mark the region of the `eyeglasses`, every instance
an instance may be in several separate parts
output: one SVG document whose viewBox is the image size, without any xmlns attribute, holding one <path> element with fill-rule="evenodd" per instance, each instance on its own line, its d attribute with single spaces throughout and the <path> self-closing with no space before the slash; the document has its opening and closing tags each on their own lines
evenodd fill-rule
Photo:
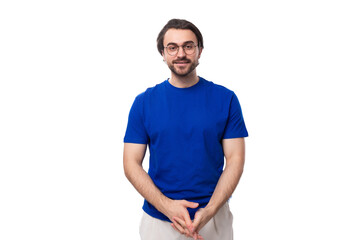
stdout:
<svg viewBox="0 0 360 240">
<path fill-rule="evenodd" d="M 190 55 L 194 53 L 197 46 L 193 43 L 186 43 L 185 45 L 181 46 L 183 49 L 185 53 L 185 54 Z M 168 54 L 172 56 L 173 56 L 177 55 L 179 50 L 179 46 L 175 44 L 170 44 L 166 47 L 163 48 L 166 48 Z"/>
</svg>

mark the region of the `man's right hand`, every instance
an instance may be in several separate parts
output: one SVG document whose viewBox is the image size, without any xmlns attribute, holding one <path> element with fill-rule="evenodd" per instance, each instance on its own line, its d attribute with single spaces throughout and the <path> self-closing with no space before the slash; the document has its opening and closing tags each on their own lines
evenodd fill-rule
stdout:
<svg viewBox="0 0 360 240">
<path fill-rule="evenodd" d="M 194 202 L 190 202 L 185 200 L 172 200 L 170 198 L 164 206 L 163 214 L 164 214 L 171 220 L 173 224 L 172 225 L 177 231 L 189 237 L 193 237 L 192 228 L 193 228 L 189 213 L 187 209 L 188 208 L 197 208 L 199 204 Z M 183 221 L 178 221 L 175 219 L 180 219 Z"/>
<path fill-rule="evenodd" d="M 198 208 L 198 203 L 189 202 L 185 200 L 172 200 L 163 195 L 154 183 L 146 171 L 142 168 L 142 162 L 147 148 L 147 144 L 124 143 L 124 153 L 123 162 L 125 175 L 141 195 L 157 209 L 164 214 L 173 222 L 173 226 L 176 226 L 176 230 L 183 234 L 192 236 L 191 231 L 188 226 L 192 227 L 192 223 L 187 208 Z M 178 222 L 173 219 L 178 217 Z"/>
</svg>

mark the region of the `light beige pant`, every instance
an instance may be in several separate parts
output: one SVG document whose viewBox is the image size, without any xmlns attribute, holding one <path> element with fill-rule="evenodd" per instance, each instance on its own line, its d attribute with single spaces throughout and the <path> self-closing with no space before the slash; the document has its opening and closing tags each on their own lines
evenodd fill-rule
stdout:
<svg viewBox="0 0 360 240">
<path fill-rule="evenodd" d="M 228 204 L 229 203 L 225 203 L 223 207 L 219 209 L 216 215 L 201 229 L 199 233 L 203 236 L 204 240 L 233 240 L 233 231 L 232 227 L 233 217 Z M 192 238 L 187 238 L 186 236 L 181 234 L 172 228 L 170 222 L 164 221 L 154 218 L 150 216 L 144 212 L 141 222 L 140 227 L 140 232 L 141 240 L 189 240 Z"/>
</svg>

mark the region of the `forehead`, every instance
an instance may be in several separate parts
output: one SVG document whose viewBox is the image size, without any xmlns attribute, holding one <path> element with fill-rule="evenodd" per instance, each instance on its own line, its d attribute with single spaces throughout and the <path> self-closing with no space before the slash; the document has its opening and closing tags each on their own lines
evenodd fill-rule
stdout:
<svg viewBox="0 0 360 240">
<path fill-rule="evenodd" d="M 180 45 L 181 45 L 186 42 L 192 41 L 197 44 L 197 40 L 196 36 L 191 30 L 187 29 L 175 29 L 171 28 L 165 33 L 164 38 L 164 43 L 163 41 L 164 46 L 166 46 L 170 43 L 174 43 Z"/>
</svg>

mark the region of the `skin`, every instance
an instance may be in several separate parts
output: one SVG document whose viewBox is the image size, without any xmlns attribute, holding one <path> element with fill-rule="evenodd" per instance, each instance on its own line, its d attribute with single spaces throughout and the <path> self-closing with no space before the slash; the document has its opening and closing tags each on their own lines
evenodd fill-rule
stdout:
<svg viewBox="0 0 360 240">
<path fill-rule="evenodd" d="M 198 208 L 198 203 L 191 202 L 184 200 L 174 200 L 167 197 L 161 193 L 142 166 L 147 146 L 146 144 L 124 143 L 123 162 L 125 175 L 139 193 L 159 211 L 169 218 L 172 221 L 171 226 L 177 231 L 189 237 L 200 240 L 205 239 L 198 233 L 205 225 L 227 201 L 233 193 L 239 181 L 242 174 L 245 160 L 245 143 L 244 138 L 235 138 L 233 139 L 223 139 L 222 144 L 226 162 L 226 166 L 218 182 L 214 192 L 209 202 L 205 208 L 201 208 L 196 212 L 194 220 L 191 221 L 187 208 Z M 187 56 L 181 47 L 177 55 L 173 56 L 168 55 L 165 49 L 162 53 L 163 58 L 171 70 L 171 77 L 168 81 L 174 86 L 180 88 L 190 87 L 196 84 L 200 80 L 196 74 L 196 69 L 202 50 L 197 47 L 195 53 Z M 180 46 L 187 42 L 192 41 L 197 44 L 197 39 L 194 33 L 189 30 L 169 29 L 164 36 L 164 47 L 170 43 L 174 43 Z"/>
<path fill-rule="evenodd" d="M 199 79 L 196 73 L 196 66 L 198 65 L 198 61 L 201 55 L 202 50 L 197 47 L 194 53 L 190 55 L 188 55 L 184 52 L 183 48 L 180 47 L 177 55 L 173 56 L 169 55 L 165 49 L 163 50 L 162 55 L 164 60 L 168 66 L 171 71 L 171 77 L 168 81 L 174 86 L 180 88 L 185 88 L 190 87 L 196 84 L 199 80 Z M 193 42 L 197 45 L 198 42 L 195 34 L 191 30 L 173 29 L 169 29 L 164 36 L 164 47 L 168 46 L 171 42 L 179 46 L 183 46 L 187 42 Z"/>
</svg>

